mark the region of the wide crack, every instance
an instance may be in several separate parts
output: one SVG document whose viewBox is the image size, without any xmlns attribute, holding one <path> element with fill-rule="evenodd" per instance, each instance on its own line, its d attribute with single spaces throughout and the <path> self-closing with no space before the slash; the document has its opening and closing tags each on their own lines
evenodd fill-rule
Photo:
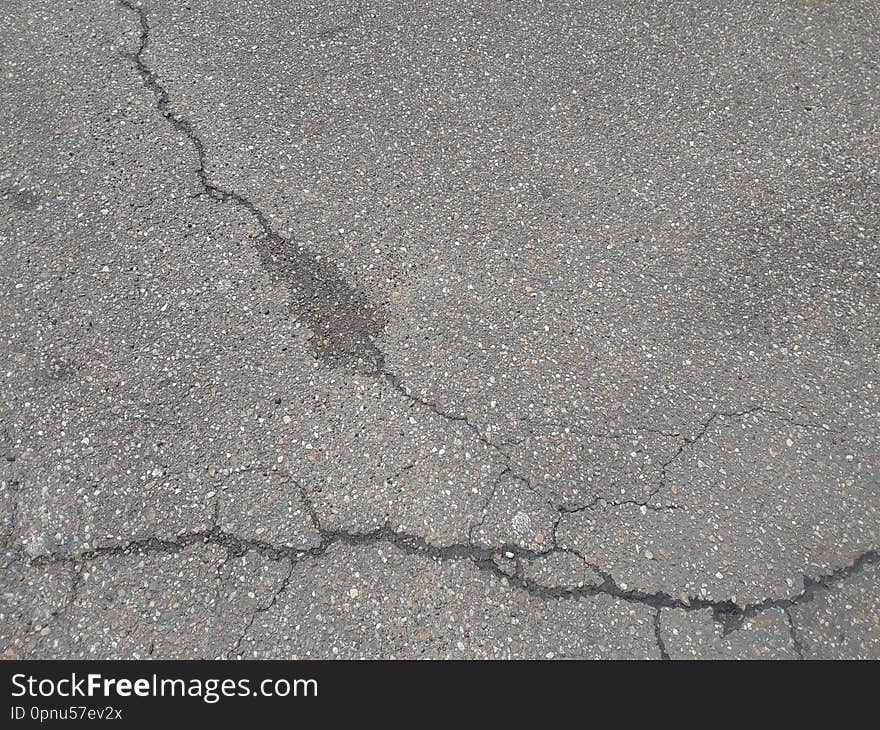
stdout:
<svg viewBox="0 0 880 730">
<path fill-rule="evenodd" d="M 430 543 L 420 536 L 392 529 L 387 525 L 365 532 L 324 529 L 314 516 L 320 541 L 317 546 L 306 548 L 274 544 L 268 541 L 242 537 L 216 527 L 206 530 L 183 533 L 172 539 L 145 537 L 122 544 L 100 547 L 78 553 L 55 552 L 33 558 L 29 564 L 38 566 L 60 563 L 75 565 L 108 557 L 131 554 L 173 554 L 193 545 L 206 544 L 225 548 L 230 557 L 239 556 L 252 551 L 270 560 L 288 560 L 293 565 L 305 560 L 322 558 L 333 545 L 361 546 L 384 544 L 392 545 L 404 553 L 441 561 L 469 560 L 480 570 L 507 581 L 514 587 L 544 600 L 576 600 L 604 595 L 626 602 L 647 606 L 654 609 L 711 610 L 714 620 L 723 626 L 725 633 L 738 629 L 748 619 L 770 609 L 786 609 L 811 601 L 816 594 L 824 592 L 870 565 L 880 563 L 880 551 L 872 550 L 860 554 L 850 563 L 817 577 L 803 575 L 804 590 L 792 596 L 780 598 L 767 598 L 760 602 L 741 606 L 729 600 L 713 600 L 700 597 L 677 598 L 663 591 L 651 592 L 623 588 L 610 573 L 589 562 L 577 551 L 555 545 L 547 551 L 537 551 L 510 544 L 486 547 L 465 543 L 457 543 L 441 546 Z M 537 561 L 558 553 L 576 555 L 602 578 L 602 583 L 570 587 L 547 586 L 523 576 L 522 560 Z M 512 572 L 499 562 L 499 555 L 514 563 L 515 568 Z M 310 513 L 315 516 L 314 508 L 309 506 Z"/>
<path fill-rule="evenodd" d="M 143 57 L 150 43 L 150 28 L 146 12 L 129 0 L 117 0 L 118 5 L 137 15 L 140 31 L 138 50 L 125 54 L 136 68 L 145 86 L 154 94 L 158 112 L 190 142 L 198 158 L 196 173 L 201 189 L 197 195 L 238 206 L 252 215 L 263 233 L 256 244 L 260 258 L 270 275 L 286 284 L 300 317 L 313 334 L 312 342 L 318 356 L 330 364 L 350 367 L 384 379 L 412 404 L 428 409 L 440 418 L 464 424 L 480 442 L 491 448 L 506 461 L 511 476 L 539 495 L 540 491 L 526 478 L 512 472 L 510 456 L 465 415 L 452 414 L 413 393 L 400 376 L 387 368 L 384 355 L 375 343 L 385 327 L 384 315 L 356 288 L 349 283 L 334 263 L 275 231 L 265 213 L 246 196 L 213 183 L 207 174 L 205 146 L 189 121 L 171 111 L 168 92 Z M 602 583 L 571 588 L 547 587 L 521 575 L 521 560 L 537 560 L 562 551 L 584 558 L 578 552 L 555 545 L 555 530 L 565 513 L 594 507 L 598 499 L 574 509 L 552 505 L 561 515 L 554 526 L 553 548 L 539 553 L 510 544 L 488 548 L 462 543 L 438 547 L 415 535 L 395 531 L 386 526 L 365 533 L 322 529 L 316 512 L 303 492 L 312 520 L 322 539 L 317 547 L 302 549 L 237 536 L 214 527 L 208 530 L 184 533 L 173 540 L 150 537 L 75 554 L 53 553 L 33 559 L 31 564 L 74 563 L 134 552 L 174 552 L 201 542 L 225 547 L 233 556 L 252 550 L 271 560 L 291 560 L 291 570 L 299 560 L 320 558 L 334 544 L 358 545 L 388 543 L 407 553 L 442 560 L 471 560 L 479 569 L 510 581 L 517 588 L 544 599 L 574 599 L 603 595 L 653 608 L 657 614 L 655 629 L 659 632 L 660 609 L 710 610 L 726 632 L 739 628 L 745 620 L 769 608 L 790 609 L 880 559 L 876 549 L 861 553 L 849 564 L 817 578 L 804 576 L 804 591 L 789 598 L 769 598 L 758 603 L 741 606 L 729 600 L 710 600 L 699 597 L 675 598 L 664 592 L 651 593 L 621 588 L 609 573 L 590 565 L 602 578 Z M 666 467 L 705 434 L 716 416 L 740 416 L 765 409 L 758 407 L 738 413 L 712 415 L 692 439 L 687 439 L 661 468 L 660 487 L 664 483 Z M 498 565 L 497 554 L 512 555 L 517 569 L 511 572 Z M 286 581 L 267 607 L 254 611 L 269 610 L 290 580 Z M 648 507 L 645 503 L 628 500 L 624 503 Z"/>
</svg>

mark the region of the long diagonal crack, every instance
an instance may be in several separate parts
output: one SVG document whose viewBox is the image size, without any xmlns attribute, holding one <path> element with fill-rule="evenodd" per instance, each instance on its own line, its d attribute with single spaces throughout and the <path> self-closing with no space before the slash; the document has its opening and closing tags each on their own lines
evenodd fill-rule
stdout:
<svg viewBox="0 0 880 730">
<path fill-rule="evenodd" d="M 256 246 L 261 260 L 270 275 L 286 283 L 299 316 L 313 334 L 312 342 L 317 355 L 332 365 L 346 365 L 382 379 L 414 406 L 422 407 L 442 419 L 461 424 L 470 430 L 476 439 L 503 459 L 509 469 L 513 467 L 509 455 L 465 415 L 454 414 L 415 394 L 400 375 L 387 367 L 385 356 L 375 343 L 386 323 L 383 315 L 363 294 L 348 282 L 333 262 L 317 255 L 291 239 L 284 237 L 274 229 L 267 215 L 247 196 L 214 183 L 208 173 L 205 145 L 190 121 L 171 109 L 169 94 L 154 70 L 143 60 L 150 43 L 150 26 L 146 11 L 130 0 L 117 0 L 118 5 L 137 15 L 140 31 L 137 50 L 123 54 L 133 63 L 144 84 L 154 95 L 157 109 L 164 119 L 189 141 L 197 157 L 196 175 L 201 188 L 198 195 L 241 207 L 254 218 L 262 232 Z M 511 471 L 512 476 L 550 503 L 524 476 Z"/>
<path fill-rule="evenodd" d="M 565 513 L 594 507 L 599 501 L 598 496 L 587 504 L 573 508 L 557 505 L 526 476 L 517 472 L 509 454 L 465 414 L 452 413 L 415 393 L 400 375 L 387 367 L 385 356 L 374 342 L 386 325 L 380 312 L 371 305 L 361 293 L 349 284 L 332 262 L 322 259 L 274 230 L 266 214 L 248 197 L 215 184 L 208 175 L 205 145 L 189 120 L 171 110 L 168 92 L 144 59 L 150 40 L 150 26 L 146 11 L 129 0 L 116 0 L 119 5 L 136 14 L 140 29 L 137 51 L 125 55 L 134 64 L 144 84 L 155 95 L 157 111 L 191 143 L 197 157 L 196 175 L 202 189 L 199 194 L 242 207 L 256 220 L 264 236 L 257 244 L 261 259 L 269 272 L 288 283 L 293 299 L 305 323 L 313 333 L 316 352 L 332 364 L 356 365 L 365 370 L 367 374 L 384 379 L 393 389 L 413 405 L 423 408 L 442 419 L 461 424 L 471 432 L 476 440 L 501 458 L 509 475 L 543 500 L 562 517 Z M 679 456 L 685 448 L 699 440 L 717 416 L 740 416 L 762 408 L 753 408 L 741 413 L 713 414 L 693 439 L 686 439 L 668 461 L 661 465 L 660 484 L 643 500 L 628 500 L 623 503 L 658 511 L 677 509 L 675 505 L 659 507 L 649 504 L 647 500 L 663 487 L 667 466 Z"/>
<path fill-rule="evenodd" d="M 146 11 L 130 0 L 117 0 L 118 5 L 136 15 L 140 30 L 137 50 L 126 54 L 148 89 L 153 93 L 157 110 L 168 123 L 189 141 L 197 156 L 196 176 L 202 189 L 196 194 L 239 207 L 252 216 L 263 233 L 257 242 L 259 256 L 270 275 L 287 285 L 294 304 L 311 333 L 317 355 L 334 365 L 347 365 L 383 379 L 412 404 L 426 409 L 440 418 L 465 425 L 479 441 L 504 458 L 511 476 L 539 495 L 540 491 L 527 478 L 512 472 L 510 456 L 465 415 L 453 414 L 411 392 L 400 375 L 388 369 L 384 356 L 375 343 L 385 326 L 384 317 L 359 290 L 352 286 L 334 263 L 275 231 L 267 215 L 249 197 L 213 183 L 208 175 L 205 146 L 190 121 L 171 110 L 168 92 L 143 58 L 150 44 L 150 27 Z M 523 576 L 519 565 L 522 560 L 537 560 L 562 551 L 584 558 L 578 552 L 555 545 L 544 553 L 509 545 L 487 548 L 464 543 L 436 546 L 416 535 L 395 531 L 387 526 L 365 533 L 323 529 L 304 491 L 302 495 L 321 540 L 317 547 L 303 549 L 237 536 L 214 525 L 211 529 L 182 533 L 172 540 L 150 537 L 74 554 L 58 552 L 32 559 L 34 565 L 62 562 L 76 564 L 100 558 L 133 553 L 174 553 L 194 544 L 211 544 L 225 547 L 232 556 L 254 551 L 271 560 L 289 560 L 292 570 L 268 605 L 259 608 L 251 615 L 245 634 L 258 613 L 271 609 L 289 583 L 296 563 L 322 557 L 333 544 L 357 545 L 390 544 L 408 554 L 439 560 L 470 560 L 481 570 L 510 581 L 513 586 L 541 599 L 575 599 L 603 595 L 653 608 L 660 655 L 666 655 L 659 632 L 660 609 L 709 610 L 727 632 L 739 628 L 745 620 L 771 607 L 786 610 L 807 601 L 870 564 L 880 562 L 880 552 L 871 549 L 858 555 L 851 563 L 818 577 L 804 576 L 804 591 L 787 598 L 771 598 L 741 606 L 731 601 L 708 600 L 700 597 L 676 598 L 667 593 L 623 589 L 610 574 L 591 564 L 603 582 L 571 588 L 548 587 Z M 757 408 L 740 413 L 713 414 L 694 438 L 686 440 L 662 467 L 661 486 L 667 465 L 703 436 L 717 416 L 743 416 Z M 512 555 L 518 567 L 512 574 L 497 564 L 497 553 Z M 571 510 L 554 506 L 562 517 Z M 244 633 L 233 650 L 240 646 Z"/>
<path fill-rule="evenodd" d="M 195 171 L 201 188 L 198 194 L 242 208 L 254 218 L 262 233 L 257 242 L 258 253 L 270 276 L 286 284 L 298 313 L 313 335 L 312 342 L 317 355 L 333 364 L 344 364 L 375 369 L 381 360 L 381 354 L 373 342 L 385 327 L 383 316 L 364 295 L 348 282 L 335 264 L 274 230 L 267 215 L 245 195 L 222 187 L 212 182 L 208 174 L 205 145 L 190 121 L 172 110 L 168 93 L 155 72 L 145 63 L 144 56 L 150 44 L 150 26 L 146 11 L 129 0 L 117 0 L 118 5 L 135 14 L 140 28 L 137 51 L 124 54 L 133 64 L 145 85 L 154 95 L 156 108 L 174 129 L 186 137 L 196 154 L 198 163 Z"/>
</svg>

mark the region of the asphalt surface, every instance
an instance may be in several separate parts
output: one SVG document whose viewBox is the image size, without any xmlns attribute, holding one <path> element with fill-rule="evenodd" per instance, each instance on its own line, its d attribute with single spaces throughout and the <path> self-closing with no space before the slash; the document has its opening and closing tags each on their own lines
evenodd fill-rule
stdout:
<svg viewBox="0 0 880 730">
<path fill-rule="evenodd" d="M 880 6 L 871 0 L 644 2 L 365 2 L 6 0 L 0 8 L 2 67 L 0 118 L 0 522 L 3 549 L 0 638 L 6 658 L 423 657 L 880 658 L 880 447 Z"/>
</svg>

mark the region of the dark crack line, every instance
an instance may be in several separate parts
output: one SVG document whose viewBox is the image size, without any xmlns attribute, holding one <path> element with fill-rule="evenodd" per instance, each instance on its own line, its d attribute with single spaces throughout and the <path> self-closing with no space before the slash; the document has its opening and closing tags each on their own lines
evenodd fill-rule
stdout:
<svg viewBox="0 0 880 730">
<path fill-rule="evenodd" d="M 743 411 L 733 412 L 713 412 L 702 424 L 699 429 L 693 437 L 685 437 L 673 454 L 665 461 L 660 464 L 660 478 L 657 487 L 652 492 L 650 496 L 663 490 L 667 482 L 667 469 L 674 462 L 688 449 L 693 446 L 705 436 L 713 422 L 719 418 L 741 418 L 755 412 L 762 412 L 767 410 L 760 406 L 756 406 Z"/>
<path fill-rule="evenodd" d="M 0 548 L 8 549 L 14 545 L 19 528 L 19 523 L 21 508 L 21 500 L 24 489 L 22 481 L 16 478 L 13 478 L 8 481 L 8 489 L 11 495 L 11 506 L 7 521 L 8 525 L 2 536 L 0 536 Z"/>
<path fill-rule="evenodd" d="M 388 369 L 385 362 L 384 356 L 379 356 L 376 369 L 372 374 L 377 377 L 383 378 L 392 388 L 413 404 L 421 406 L 440 418 L 463 425 L 470 430 L 477 440 L 499 455 L 510 467 L 510 457 L 475 424 L 465 414 L 454 414 L 440 408 L 436 403 L 426 400 L 415 394 L 409 389 L 398 374 Z M 527 482 L 523 476 L 519 478 Z M 528 488 L 532 489 L 530 483 Z"/>
<path fill-rule="evenodd" d="M 232 204 L 249 212 L 261 230 L 262 237 L 257 246 L 262 263 L 269 274 L 286 283 L 293 301 L 299 310 L 298 315 L 312 332 L 312 343 L 318 356 L 335 365 L 374 366 L 383 359 L 374 342 L 386 325 L 384 319 L 359 291 L 349 284 L 336 265 L 274 230 L 267 215 L 247 196 L 215 184 L 209 177 L 205 144 L 190 121 L 172 110 L 168 91 L 160 82 L 156 73 L 144 60 L 150 41 L 150 25 L 146 11 L 130 0 L 117 0 L 118 5 L 136 15 L 140 30 L 137 50 L 123 54 L 134 65 L 144 85 L 154 96 L 156 109 L 172 128 L 186 138 L 196 154 L 198 163 L 195 171 L 201 188 L 193 197 L 206 196 L 219 202 Z"/>
<path fill-rule="evenodd" d="M 712 424 L 719 419 L 740 419 L 755 413 L 765 413 L 770 414 L 792 425 L 802 428 L 818 428 L 828 431 L 832 429 L 814 424 L 801 423 L 793 420 L 777 410 L 763 406 L 753 406 L 744 410 L 729 412 L 715 411 L 704 421 L 693 437 L 684 436 L 682 442 L 671 456 L 660 465 L 660 477 L 657 487 L 650 492 L 649 497 L 659 493 L 667 484 L 667 468 L 681 456 L 683 452 L 697 444 L 708 432 Z"/>
<path fill-rule="evenodd" d="M 58 617 L 62 615 L 76 603 L 79 597 L 79 592 L 82 585 L 82 577 L 80 567 L 75 563 L 69 563 L 70 575 L 70 587 L 68 596 L 61 606 L 60 605 L 54 613 L 53 611 L 53 616 Z"/>
<path fill-rule="evenodd" d="M 270 601 L 265 606 L 259 606 L 252 612 L 241 633 L 235 642 L 232 648 L 227 652 L 226 657 L 228 659 L 239 652 L 242 643 L 252 627 L 258 615 L 268 611 L 275 606 L 279 598 L 288 587 L 291 581 L 295 567 L 296 561 L 291 558 L 288 572 L 282 581 L 278 589 L 274 592 Z"/>
<path fill-rule="evenodd" d="M 217 201 L 231 203 L 244 209 L 255 219 L 262 231 L 264 243 L 259 252 L 267 270 L 282 268 L 282 276 L 292 280 L 296 299 L 305 313 L 303 320 L 316 338 L 318 351 L 327 353 L 331 363 L 367 363 L 367 374 L 383 379 L 397 392 L 411 403 L 425 408 L 442 419 L 461 424 L 470 430 L 477 440 L 498 454 L 510 469 L 513 477 L 546 500 L 526 477 L 513 473 L 511 458 L 465 415 L 458 415 L 443 410 L 438 405 L 416 395 L 407 387 L 400 376 L 388 368 L 384 356 L 374 341 L 384 327 L 384 323 L 328 262 L 319 262 L 315 256 L 275 231 L 265 213 L 245 195 L 221 187 L 210 180 L 207 170 L 207 156 L 204 143 L 189 120 L 171 111 L 169 92 L 159 81 L 156 72 L 146 64 L 143 58 L 150 44 L 150 26 L 146 11 L 129 0 L 117 0 L 118 5 L 137 15 L 140 30 L 138 46 L 136 52 L 124 54 L 134 65 L 146 88 L 152 92 L 156 100 L 156 109 L 169 124 L 189 141 L 197 156 L 196 174 L 201 187 L 198 196 L 205 195 Z M 296 266 L 284 266 L 285 260 Z M 327 309 L 333 310 L 334 314 L 328 316 Z"/>
<path fill-rule="evenodd" d="M 579 505 L 562 505 L 557 508 L 561 515 L 575 514 L 586 511 L 591 511 L 600 506 L 612 508 L 630 506 L 642 508 L 646 511 L 659 512 L 682 510 L 687 510 L 687 506 L 672 504 L 662 505 L 651 504 L 646 501 L 632 499 L 620 500 L 615 501 L 607 498 L 602 495 L 595 495 L 589 502 Z"/>
<path fill-rule="evenodd" d="M 529 478 L 515 470 L 512 457 L 497 443 L 496 443 L 465 415 L 451 413 L 442 409 L 436 404 L 412 393 L 407 387 L 400 376 L 386 367 L 384 356 L 380 355 L 377 361 L 377 370 L 372 374 L 385 380 L 391 387 L 414 405 L 421 406 L 440 418 L 452 422 L 461 424 L 471 432 L 476 440 L 497 455 L 505 465 L 499 476 L 507 475 L 512 479 L 520 483 L 527 489 L 532 492 L 554 510 L 558 509 L 557 505 L 539 488 L 534 485 Z"/>
<path fill-rule="evenodd" d="M 507 471 L 505 470 L 500 473 L 492 485 L 489 494 L 485 500 L 480 511 L 480 517 L 478 521 L 470 523 L 468 530 L 468 538 L 470 545 L 475 543 L 474 533 L 484 525 L 488 515 L 489 508 L 497 492 L 501 479 Z"/>
<path fill-rule="evenodd" d="M 124 544 L 97 548 L 77 554 L 58 552 L 34 558 L 30 565 L 38 566 L 56 563 L 76 564 L 106 557 L 141 553 L 174 554 L 192 545 L 209 544 L 224 547 L 231 558 L 253 551 L 271 560 L 290 560 L 292 565 L 307 559 L 320 559 L 334 544 L 357 546 L 389 544 L 408 555 L 416 555 L 440 561 L 468 560 L 481 570 L 509 581 L 515 587 L 543 600 L 579 599 L 604 595 L 627 602 L 647 606 L 656 610 L 671 608 L 689 611 L 709 609 L 726 634 L 740 628 L 744 621 L 772 608 L 786 609 L 811 601 L 815 595 L 825 591 L 868 566 L 880 562 L 880 551 L 872 550 L 862 553 L 849 564 L 817 577 L 804 576 L 804 591 L 787 598 L 769 598 L 757 603 L 741 606 L 729 600 L 710 600 L 699 597 L 677 598 L 663 591 L 652 593 L 622 588 L 609 573 L 588 562 L 576 550 L 554 547 L 547 551 L 536 551 L 511 544 L 489 547 L 460 543 L 437 546 L 416 535 L 395 531 L 386 525 L 371 531 L 361 532 L 319 529 L 320 543 L 310 548 L 275 545 L 266 541 L 238 536 L 216 528 L 182 534 L 173 539 L 147 537 Z M 539 560 L 556 553 L 569 553 L 579 557 L 602 577 L 602 583 L 566 588 L 546 586 L 524 576 L 518 570 L 512 575 L 497 564 L 495 558 L 499 554 L 513 556 L 513 560 Z"/>
<path fill-rule="evenodd" d="M 140 29 L 137 51 L 124 54 L 135 66 L 144 84 L 154 94 L 157 109 L 173 128 L 185 136 L 195 150 L 198 162 L 196 173 L 202 189 L 198 195 L 206 195 L 217 201 L 232 203 L 246 210 L 257 222 L 267 243 L 260 251 L 265 265 L 271 270 L 274 261 L 285 258 L 285 250 L 294 249 L 286 255 L 299 265 L 299 281 L 293 287 L 306 283 L 298 298 L 302 306 L 310 299 L 322 301 L 327 289 L 335 306 L 343 311 L 329 321 L 319 315 L 303 318 L 319 342 L 333 335 L 343 321 L 356 331 L 354 335 L 341 337 L 344 342 L 329 342 L 330 360 L 350 358 L 373 363 L 369 374 L 383 379 L 397 392 L 412 404 L 425 408 L 439 418 L 462 425 L 471 431 L 476 440 L 498 455 L 506 466 L 505 471 L 555 510 L 573 512 L 592 508 L 598 504 L 598 498 L 579 508 L 560 507 L 526 476 L 517 472 L 511 456 L 465 414 L 451 413 L 413 392 L 405 383 L 402 377 L 387 367 L 385 356 L 374 343 L 374 338 L 384 326 L 363 313 L 370 306 L 359 301 L 336 271 L 322 271 L 315 258 L 301 247 L 277 233 L 265 213 L 249 198 L 211 182 L 207 170 L 207 156 L 204 143 L 189 120 L 171 111 L 169 93 L 143 58 L 150 44 L 150 26 L 146 11 L 129 0 L 116 0 L 120 6 L 136 14 Z M 644 501 L 628 500 L 618 503 L 605 499 L 611 506 L 636 505 L 656 512 L 678 508 L 674 505 L 657 507 L 647 501 L 665 486 L 667 468 L 687 448 L 702 438 L 717 417 L 740 417 L 749 413 L 768 409 L 756 407 L 739 413 L 714 413 L 703 424 L 699 432 L 691 439 L 686 439 L 669 459 L 661 464 L 661 473 L 658 485 Z M 679 435 L 645 427 L 638 429 L 666 435 Z M 305 312 L 319 312 L 323 307 L 305 308 Z"/>
<path fill-rule="evenodd" d="M 670 660 L 671 658 L 668 652 L 664 641 L 662 637 L 661 614 L 661 609 L 657 609 L 654 615 L 654 620 L 653 622 L 655 637 L 660 654 L 662 660 Z"/>
<path fill-rule="evenodd" d="M 196 173 L 201 189 L 196 195 L 235 205 L 247 211 L 257 223 L 264 237 L 258 252 L 267 270 L 290 283 L 291 293 L 303 310 L 302 319 L 313 333 L 320 355 L 321 347 L 331 362 L 368 364 L 369 373 L 384 378 L 401 395 L 446 420 L 466 425 L 477 439 L 502 457 L 514 477 L 540 496 L 541 492 L 526 478 L 512 472 L 512 458 L 465 416 L 451 413 L 409 391 L 399 375 L 389 370 L 375 340 L 385 323 L 359 293 L 348 284 L 335 267 L 275 231 L 265 213 L 245 195 L 215 185 L 208 176 L 205 146 L 189 120 L 171 111 L 169 95 L 143 57 L 150 43 L 150 28 L 146 12 L 129 0 L 117 0 L 118 5 L 137 15 L 140 31 L 137 51 L 125 54 L 135 67 L 146 88 L 154 94 L 156 108 L 167 122 L 188 140 L 198 156 Z M 216 525 L 208 531 L 185 533 L 172 541 L 149 537 L 120 546 L 100 548 L 77 555 L 53 554 L 31 562 L 74 562 L 133 552 L 175 552 L 199 541 L 224 546 L 234 555 L 252 549 L 269 558 L 297 561 L 306 557 L 321 557 L 335 542 L 357 545 L 387 542 L 410 554 L 418 554 L 442 560 L 471 559 L 478 567 L 510 580 L 510 576 L 496 565 L 491 556 L 499 551 L 513 553 L 516 558 L 538 559 L 563 550 L 555 546 L 547 552 L 528 551 L 513 545 L 490 549 L 461 544 L 436 547 L 417 536 L 395 532 L 387 527 L 364 533 L 319 530 L 322 538 L 320 546 L 304 550 L 243 538 L 219 530 Z M 730 601 L 710 601 L 702 598 L 676 599 L 663 592 L 651 593 L 621 589 L 611 576 L 592 566 L 603 578 L 603 584 L 575 589 L 553 589 L 515 575 L 514 582 L 529 593 L 546 598 L 578 597 L 602 594 L 655 608 L 712 609 L 714 618 L 728 631 L 737 629 L 745 619 L 772 607 L 785 609 L 811 599 L 814 594 L 879 559 L 877 550 L 861 554 L 852 564 L 816 579 L 804 576 L 805 591 L 789 599 L 771 599 L 741 607 Z M 662 464 L 659 490 L 665 483 L 667 467 L 686 449 L 702 438 L 717 417 L 740 417 L 765 408 L 757 407 L 738 413 L 713 413 L 694 437 L 684 441 L 670 459 Z M 313 523 L 318 518 L 312 508 Z"/>
<path fill-rule="evenodd" d="M 784 608 L 784 612 L 786 616 L 791 640 L 795 651 L 800 660 L 805 660 L 804 647 L 794 622 L 794 619 L 791 610 L 791 606 Z"/>
</svg>

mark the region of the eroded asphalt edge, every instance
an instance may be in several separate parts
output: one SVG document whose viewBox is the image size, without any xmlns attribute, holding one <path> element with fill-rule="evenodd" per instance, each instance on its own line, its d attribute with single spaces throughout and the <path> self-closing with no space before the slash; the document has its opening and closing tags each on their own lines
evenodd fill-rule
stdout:
<svg viewBox="0 0 880 730">
<path fill-rule="evenodd" d="M 880 551 L 873 549 L 857 554 L 850 563 L 819 576 L 803 576 L 803 590 L 787 598 L 768 598 L 756 603 L 741 605 L 729 600 L 709 600 L 700 597 L 676 598 L 665 592 L 625 591 L 610 574 L 587 562 L 578 551 L 557 545 L 555 528 L 566 513 L 592 507 L 598 499 L 576 510 L 553 507 L 561 513 L 552 533 L 551 548 L 539 552 L 512 545 L 481 547 L 466 542 L 437 546 L 416 535 L 394 531 L 388 525 L 366 533 L 323 529 L 306 489 L 299 484 L 301 498 L 320 537 L 319 545 L 305 549 L 241 537 L 218 528 L 216 516 L 212 529 L 182 533 L 172 540 L 149 537 L 77 553 L 55 552 L 32 559 L 30 565 L 66 564 L 71 567 L 71 595 L 62 611 L 76 600 L 79 587 L 79 571 L 82 563 L 130 553 L 176 553 L 194 544 L 209 544 L 225 548 L 231 557 L 253 551 L 270 560 L 290 562 L 290 569 L 268 602 L 256 608 L 246 622 L 245 628 L 227 655 L 234 657 L 258 614 L 270 610 L 289 584 L 297 563 L 322 557 L 333 544 L 356 545 L 389 544 L 406 554 L 437 560 L 469 560 L 480 569 L 508 582 L 514 587 L 543 600 L 574 600 L 602 595 L 654 609 L 654 632 L 660 658 L 670 658 L 661 635 L 661 613 L 662 609 L 709 610 L 726 633 L 739 629 L 746 620 L 768 609 L 781 609 L 786 614 L 797 655 L 803 656 L 790 608 L 810 601 L 818 593 L 832 590 L 843 580 L 880 561 Z M 504 472 L 539 494 L 527 479 L 514 473 L 509 456 L 464 415 L 445 412 L 436 405 L 411 393 L 400 376 L 387 368 L 383 354 L 372 341 L 385 324 L 361 296 L 330 264 L 322 263 L 307 250 L 277 233 L 262 210 L 247 197 L 213 184 L 207 174 L 205 146 L 190 122 L 170 110 L 169 95 L 143 57 L 150 43 L 150 27 L 147 12 L 129 0 L 116 0 L 117 5 L 137 18 L 140 30 L 137 50 L 124 54 L 140 75 L 144 85 L 155 96 L 155 108 L 170 125 L 188 139 L 198 158 L 197 177 L 202 189 L 197 194 L 244 208 L 257 221 L 264 235 L 259 254 L 269 270 L 279 256 L 297 267 L 295 285 L 305 284 L 301 297 L 318 288 L 329 289 L 357 316 L 349 318 L 346 332 L 333 331 L 333 322 L 321 319 L 320 309 L 307 323 L 315 335 L 330 336 L 333 358 L 348 363 L 360 363 L 367 373 L 383 378 L 410 403 L 430 410 L 438 417 L 465 424 L 479 441 L 500 455 L 508 465 Z M 523 575 L 522 561 L 540 560 L 556 553 L 568 553 L 576 556 L 603 578 L 601 583 L 560 588 L 541 584 Z M 495 561 L 499 552 L 513 555 L 515 570 L 511 573 Z M 685 440 L 669 461 L 673 460 L 700 436 Z M 718 416 L 741 417 L 755 409 L 740 413 L 712 414 L 705 426 Z"/>
</svg>

